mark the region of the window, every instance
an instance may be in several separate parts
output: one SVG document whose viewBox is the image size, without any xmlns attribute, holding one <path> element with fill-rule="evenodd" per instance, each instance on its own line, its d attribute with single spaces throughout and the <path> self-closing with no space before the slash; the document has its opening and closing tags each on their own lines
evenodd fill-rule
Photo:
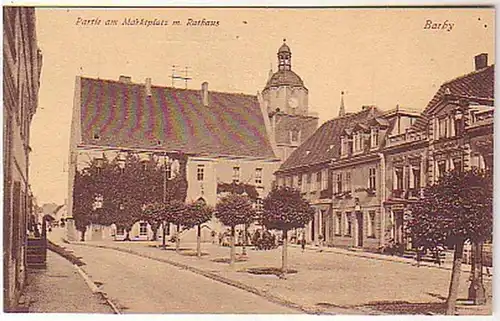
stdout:
<svg viewBox="0 0 500 321">
<path fill-rule="evenodd" d="M 378 146 L 379 144 L 379 132 L 378 128 L 372 128 L 371 131 L 371 148 L 374 148 Z"/>
<path fill-rule="evenodd" d="M 320 171 L 316 173 L 316 186 L 315 190 L 317 190 L 321 191 L 322 189 L 322 171 Z"/>
<path fill-rule="evenodd" d="M 473 154 L 471 157 L 471 167 L 474 167 L 479 168 L 480 166 L 480 155 L 478 154 Z"/>
<path fill-rule="evenodd" d="M 204 181 L 204 165 L 198 165 L 197 168 L 197 180 L 200 181 Z"/>
<path fill-rule="evenodd" d="M 446 172 L 446 162 L 443 160 L 438 162 L 438 176 L 439 178 L 443 177 Z"/>
<path fill-rule="evenodd" d="M 359 152 L 363 150 L 364 146 L 363 147 L 364 140 L 364 136 L 362 132 L 359 132 L 354 135 L 354 152 Z"/>
<path fill-rule="evenodd" d="M 96 140 L 100 140 L 100 134 L 98 133 L 94 133 L 93 135 L 93 139 Z"/>
<path fill-rule="evenodd" d="M 328 171 L 327 169 L 323 169 L 321 175 L 321 190 L 327 190 L 328 188 Z"/>
<path fill-rule="evenodd" d="M 293 143 L 298 144 L 300 141 L 300 131 L 298 130 L 291 130 L 290 133 L 290 139 L 291 143 Z"/>
<path fill-rule="evenodd" d="M 119 235 L 124 235 L 125 233 L 125 231 L 123 227 L 121 226 L 117 226 L 116 230 L 116 234 Z"/>
<path fill-rule="evenodd" d="M 299 186 L 299 178 L 296 174 L 295 176 L 293 176 L 292 186 L 295 188 L 298 188 Z"/>
<path fill-rule="evenodd" d="M 172 163 L 168 162 L 165 164 L 166 170 L 166 177 L 169 181 L 172 177 L 172 175 L 171 164 Z M 200 179 L 203 180 L 203 179 L 204 178 Z M 202 164 L 201 166 L 203 166 Z"/>
<path fill-rule="evenodd" d="M 462 172 L 463 168 L 462 164 L 462 160 L 460 159 L 454 159 L 453 161 L 454 169 L 460 171 L 458 172 Z"/>
<path fill-rule="evenodd" d="M 401 167 L 397 167 L 399 168 L 395 168 L 395 184 L 394 189 L 397 190 L 403 190 L 403 168 Z"/>
<path fill-rule="evenodd" d="M 351 236 L 352 231 L 352 227 L 351 214 L 350 212 L 346 212 L 345 215 L 345 236 Z"/>
<path fill-rule="evenodd" d="M 302 179 L 301 192 L 306 192 L 307 190 L 307 174 L 302 174 Z"/>
<path fill-rule="evenodd" d="M 289 187 L 293 186 L 292 185 L 292 178 L 293 177 L 289 176 L 285 178 L 285 185 Z"/>
<path fill-rule="evenodd" d="M 375 238 L 375 216 L 376 212 L 374 211 L 369 211 L 368 214 L 368 219 L 367 232 L 367 236 L 371 238 Z"/>
<path fill-rule="evenodd" d="M 307 173 L 306 180 L 307 178 L 306 183 L 306 191 L 312 190 L 312 185 L 311 183 L 312 179 L 312 175 L 310 172 L 308 175 Z"/>
<path fill-rule="evenodd" d="M 341 212 L 337 212 L 336 214 L 335 227 L 335 235 L 340 236 L 341 234 L 341 224 L 342 214 Z"/>
<path fill-rule="evenodd" d="M 376 189 L 376 168 L 369 168 L 369 189 L 374 190 Z"/>
<path fill-rule="evenodd" d="M 298 175 L 297 177 L 298 179 L 298 183 L 297 188 L 301 190 L 302 188 L 303 183 L 302 185 L 303 178 L 302 175 Z"/>
<path fill-rule="evenodd" d="M 447 124 L 448 122 L 446 117 L 444 118 L 439 119 L 439 138 L 443 138 L 447 137 Z"/>
<path fill-rule="evenodd" d="M 344 180 L 343 186 L 344 192 L 350 192 L 351 190 L 351 173 L 349 172 L 347 172 L 343 174 Z"/>
<path fill-rule="evenodd" d="M 147 236 L 148 229 L 147 228 L 147 223 L 145 222 L 140 222 L 139 225 L 139 235 L 142 236 Z"/>
<path fill-rule="evenodd" d="M 417 188 L 417 189 L 421 187 L 421 171 L 419 166 L 415 166 L 410 170 L 412 170 L 413 180 L 413 186 L 409 186 L 412 188 Z"/>
<path fill-rule="evenodd" d="M 347 150 L 346 141 L 347 141 L 346 137 L 343 136 L 339 139 L 341 140 L 340 145 L 341 149 L 340 154 L 341 152 L 341 156 L 346 156 L 347 154 Z"/>
<path fill-rule="evenodd" d="M 233 174 L 232 179 L 233 183 L 239 183 L 240 181 L 240 167 L 238 166 L 234 166 L 233 169 Z"/>
<path fill-rule="evenodd" d="M 255 209 L 258 211 L 262 211 L 263 207 L 263 202 L 262 198 L 257 198 L 255 204 Z"/>
<path fill-rule="evenodd" d="M 335 183 L 336 189 L 336 193 L 342 193 L 342 173 L 338 173 L 336 176 L 336 185 Z"/>
<path fill-rule="evenodd" d="M 255 173 L 255 184 L 258 185 L 262 185 L 262 172 L 263 172 L 262 168 L 256 168 Z"/>
</svg>

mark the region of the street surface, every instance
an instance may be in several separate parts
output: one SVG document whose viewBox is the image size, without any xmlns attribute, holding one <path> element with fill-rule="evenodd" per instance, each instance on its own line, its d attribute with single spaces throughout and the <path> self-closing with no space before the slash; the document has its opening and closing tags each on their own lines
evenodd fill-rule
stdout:
<svg viewBox="0 0 500 321">
<path fill-rule="evenodd" d="M 69 261 L 55 253 L 51 251 L 47 251 L 47 270 L 33 270 L 28 273 L 28 284 L 24 292 L 27 294 L 29 302 L 29 312 L 40 313 L 44 312 L 59 313 L 102 313 L 111 314 L 114 312 L 105 301 L 96 294 L 93 294 L 81 276 Z"/>
<path fill-rule="evenodd" d="M 66 248 L 73 250 L 77 256 L 81 256 L 86 265 L 82 267 L 94 282 L 103 282 L 102 289 L 123 313 L 262 313 L 266 314 L 277 313 L 286 314 L 299 312 L 268 301 L 254 294 L 235 288 L 168 264 L 112 250 L 64 244 Z"/>
</svg>

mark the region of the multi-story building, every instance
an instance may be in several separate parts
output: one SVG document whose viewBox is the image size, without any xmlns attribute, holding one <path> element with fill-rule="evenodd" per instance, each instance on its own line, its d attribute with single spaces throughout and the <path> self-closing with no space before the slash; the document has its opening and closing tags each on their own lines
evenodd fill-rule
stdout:
<svg viewBox="0 0 500 321">
<path fill-rule="evenodd" d="M 20 293 L 25 283 L 26 273 L 26 262 L 27 224 L 30 212 L 31 194 L 29 184 L 30 127 L 32 118 L 37 109 L 42 61 L 42 56 L 37 44 L 35 14 L 34 8 L 22 7 L 3 7 L 4 24 L 3 45 L 3 129 L 4 191 L 3 252 L 4 310 L 9 311 L 15 308 Z"/>
<path fill-rule="evenodd" d="M 288 45 L 284 42 L 277 52 L 278 62 L 278 70 L 274 73 L 270 69 L 269 78 L 262 92 L 262 102 L 269 116 L 271 127 L 271 138 L 275 142 L 276 150 L 276 155 L 284 162 L 296 148 L 310 137 L 318 127 L 318 117 L 309 110 L 308 98 L 309 92 L 300 76 L 295 73 L 292 69 L 291 58 L 292 54 Z"/>
<path fill-rule="evenodd" d="M 345 114 L 342 97 L 339 117 L 325 123 L 283 164 L 277 173 L 278 183 L 299 188 L 317 211 L 306 230 L 306 237 L 309 242 L 317 243 L 321 238 L 327 245 L 348 247 L 355 246 L 375 249 L 380 246 L 384 237 L 381 227 L 385 220 L 383 202 L 387 187 L 383 179 L 384 163 L 383 156 L 381 152 L 385 144 L 386 137 L 398 134 L 413 123 L 418 113 L 399 108 L 384 113 L 374 106 L 364 106 L 359 113 Z"/>
<path fill-rule="evenodd" d="M 268 193 L 274 180 L 274 172 L 293 151 L 317 129 L 318 117 L 310 113 L 308 103 L 308 90 L 301 79 L 291 68 L 291 50 L 284 42 L 278 51 L 278 71 L 270 74 L 264 89 L 257 96 L 209 91 L 207 83 L 203 83 L 201 90 L 192 90 L 153 86 L 149 78 L 142 84 L 132 83 L 130 77 L 123 76 L 117 81 L 77 77 L 76 83 L 70 154 L 68 217 L 72 216 L 72 187 L 75 170 L 82 168 L 89 158 L 101 158 L 104 151 L 110 159 L 119 152 L 134 151 L 147 157 L 152 154 L 169 159 L 173 173 L 176 168 L 184 172 L 188 180 L 187 201 L 203 199 L 208 205 L 215 205 L 221 193 L 218 187 L 226 183 L 243 183 L 255 186 L 259 195 L 257 206 L 261 204 L 260 200 Z M 152 234 L 145 222 L 139 222 L 133 227 L 131 235 L 139 239 L 146 239 Z M 96 228 L 97 234 L 91 227 L 89 235 L 95 238 L 110 237 L 112 232 Z M 181 154 L 187 156 L 187 162 L 179 162 Z M 221 225 L 213 222 L 212 227 L 222 229 Z M 68 228 L 75 231 L 70 220 Z"/>
<path fill-rule="evenodd" d="M 386 211 L 390 213 L 390 237 L 400 243 L 408 243 L 402 228 L 405 212 L 411 210 L 411 204 L 417 200 L 423 187 L 436 182 L 443 173 L 452 169 L 467 170 L 474 166 L 484 169 L 493 165 L 493 127 L 494 93 L 494 65 L 488 66 L 486 54 L 481 54 L 475 57 L 475 71 L 446 82 L 439 89 L 423 111 L 421 117 L 406 131 L 398 135 L 390 137 L 384 150 L 387 164 L 386 179 L 393 182 L 385 203 Z"/>
<path fill-rule="evenodd" d="M 422 113 L 398 107 L 394 110 L 382 111 L 373 106 L 363 107 L 363 111 L 353 114 L 346 114 L 342 99 L 339 117 L 326 122 L 303 144 L 292 154 L 276 173 L 278 184 L 298 187 L 317 210 L 313 219 L 306 228 L 308 242 L 318 243 L 320 234 L 329 246 L 360 247 L 369 250 L 377 250 L 391 240 L 397 243 L 411 245 L 404 231 L 405 214 L 411 210 L 411 205 L 419 198 L 424 187 L 437 181 L 444 172 L 454 169 L 467 169 L 473 166 L 481 168 L 493 167 L 493 138 L 494 66 L 487 66 L 487 56 L 482 54 L 475 57 L 476 71 L 444 83 Z"/>
<path fill-rule="evenodd" d="M 262 199 L 271 189 L 274 171 L 279 167 L 280 161 L 275 155 L 270 137 L 271 129 L 267 112 L 260 103 L 257 96 L 209 91 L 206 81 L 199 90 L 152 86 L 150 78 L 140 84 L 132 82 L 130 78 L 121 76 L 119 80 L 107 80 L 77 77 L 76 81 L 70 151 L 68 217 L 72 217 L 73 183 L 75 172 L 83 167 L 89 159 L 101 158 L 104 153 L 108 159 L 114 158 L 118 153 L 135 152 L 146 158 L 154 155 L 167 162 L 172 174 L 177 172 L 186 176 L 188 185 L 186 201 L 204 200 L 207 204 L 215 206 L 218 195 L 217 187 L 221 183 L 247 183 L 255 186 Z M 151 232 L 146 222 L 137 222 L 129 235 L 135 239 L 147 239 Z M 95 233 L 92 226 L 90 238 L 110 237 L 111 231 L 102 233 L 99 227 Z M 210 228 L 221 229 L 219 224 L 212 222 Z M 207 239 L 210 231 L 205 228 L 203 237 Z M 174 176 L 168 173 L 168 179 Z M 189 231 L 184 237 L 189 238 Z M 70 221 L 68 227 L 73 228 Z"/>
</svg>

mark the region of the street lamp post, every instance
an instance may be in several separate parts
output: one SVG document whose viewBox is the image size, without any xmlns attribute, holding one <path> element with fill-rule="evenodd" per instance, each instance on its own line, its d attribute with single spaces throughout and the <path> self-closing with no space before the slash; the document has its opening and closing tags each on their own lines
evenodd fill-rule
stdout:
<svg viewBox="0 0 500 321">
<path fill-rule="evenodd" d="M 163 176 L 163 201 L 164 207 L 166 203 L 167 185 L 167 168 L 166 153 L 164 153 L 164 158 L 163 156 L 164 161 Z M 166 235 L 166 224 L 167 224 L 163 219 L 162 226 L 163 224 L 162 231 L 162 247 L 165 251 L 166 247 L 166 239 L 165 241 Z"/>
</svg>

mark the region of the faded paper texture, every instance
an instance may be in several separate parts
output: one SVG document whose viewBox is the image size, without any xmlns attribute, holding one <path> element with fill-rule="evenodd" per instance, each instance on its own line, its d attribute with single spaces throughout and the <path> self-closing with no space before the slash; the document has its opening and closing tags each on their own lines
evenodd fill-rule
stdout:
<svg viewBox="0 0 500 321">
<path fill-rule="evenodd" d="M 4 7 L 3 95 L 4 143 L 4 312 L 205 314 L 492 315 L 492 193 L 495 32 L 495 12 L 493 7 L 391 8 L 94 8 Z"/>
</svg>

